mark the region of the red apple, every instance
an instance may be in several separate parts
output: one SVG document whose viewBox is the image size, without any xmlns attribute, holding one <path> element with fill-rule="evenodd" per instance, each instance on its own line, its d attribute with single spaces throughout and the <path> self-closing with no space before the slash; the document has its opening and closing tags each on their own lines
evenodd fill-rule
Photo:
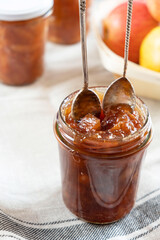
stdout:
<svg viewBox="0 0 160 240">
<path fill-rule="evenodd" d="M 147 7 L 146 3 L 142 1 L 133 1 L 133 12 L 132 19 L 131 34 L 130 41 L 129 60 L 134 62 L 137 63 L 139 62 L 139 51 L 141 43 L 144 38 L 152 29 L 158 25 L 158 23 L 150 14 Z M 123 57 L 124 55 L 125 36 L 126 30 L 127 7 L 127 2 L 125 2 L 119 5 L 114 9 L 110 13 L 103 21 L 103 38 L 108 47 L 117 54 Z"/>
<path fill-rule="evenodd" d="M 148 9 L 151 14 L 156 20 L 160 22 L 160 0 L 147 0 L 147 3 Z"/>
</svg>

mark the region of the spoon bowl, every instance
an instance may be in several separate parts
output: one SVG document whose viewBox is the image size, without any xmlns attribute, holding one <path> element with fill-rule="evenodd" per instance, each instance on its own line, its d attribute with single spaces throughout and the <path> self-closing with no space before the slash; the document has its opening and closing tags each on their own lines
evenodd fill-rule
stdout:
<svg viewBox="0 0 160 240">
<path fill-rule="evenodd" d="M 102 106 L 103 110 L 105 111 L 108 107 L 113 106 L 120 104 L 125 104 L 129 106 L 131 113 L 134 110 L 136 102 L 136 98 L 135 94 L 134 89 L 131 83 L 127 78 L 123 77 L 120 78 L 116 80 L 112 83 L 110 85 L 106 91 L 104 95 Z"/>
<path fill-rule="evenodd" d="M 79 120 L 89 113 L 95 115 L 93 116 L 99 117 L 101 112 L 101 110 L 100 101 L 97 95 L 93 90 L 88 89 L 84 89 L 80 91 L 79 91 L 74 100 L 73 99 L 72 107 L 72 111 L 71 113 L 75 120 Z"/>
</svg>

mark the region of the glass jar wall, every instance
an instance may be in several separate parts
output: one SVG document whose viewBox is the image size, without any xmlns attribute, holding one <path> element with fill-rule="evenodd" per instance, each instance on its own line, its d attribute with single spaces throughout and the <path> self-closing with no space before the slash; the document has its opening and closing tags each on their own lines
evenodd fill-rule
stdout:
<svg viewBox="0 0 160 240">
<path fill-rule="evenodd" d="M 80 36 L 79 15 L 79 0 L 65 0 L 61 1 L 57 0 L 54 0 L 54 7 L 52 15 L 50 18 L 49 31 L 49 40 L 56 43 L 65 44 L 72 44 L 80 41 Z M 89 11 L 91 4 L 91 0 L 86 0 L 87 16 L 86 24 L 87 32 L 89 29 Z"/>
<path fill-rule="evenodd" d="M 1 34 L 0 47 L 0 79 L 3 83 L 11 85 L 22 85 L 29 84 L 33 82 L 42 75 L 43 71 L 43 62 L 44 50 L 46 38 L 47 22 L 47 18 L 43 16 L 43 17 L 38 18 L 26 21 L 20 21 L 12 22 L 0 21 L 0 30 Z"/>
<path fill-rule="evenodd" d="M 134 205 L 138 186 L 141 166 L 143 160 L 146 154 L 146 150 L 151 140 L 151 120 L 147 109 L 141 100 L 137 98 L 137 106 L 144 120 L 143 126 L 136 132 L 122 139 L 112 139 L 100 137 L 101 133 L 97 134 L 89 135 L 78 133 L 67 124 L 64 116 L 73 99 L 76 94 L 72 94 L 65 99 L 60 108 L 58 113 L 55 131 L 59 144 L 59 150 L 61 167 L 62 183 L 62 191 L 64 202 L 70 211 L 80 218 L 89 222 L 101 224 L 113 222 L 120 219 L 130 212 Z M 105 88 L 96 89 L 98 95 L 104 93 Z"/>
<path fill-rule="evenodd" d="M 0 81 L 6 84 L 13 85 L 22 85 L 29 84 L 33 82 L 42 75 L 44 66 L 43 60 L 44 56 L 45 43 L 47 38 L 48 19 L 52 12 L 53 1 L 49 0 L 44 1 L 40 0 L 33 1 L 29 0 L 24 4 L 22 0 L 15 0 L 16 10 L 14 7 L 12 2 L 8 5 L 5 4 L 5 1 L 0 0 L 1 5 L 0 14 Z"/>
</svg>

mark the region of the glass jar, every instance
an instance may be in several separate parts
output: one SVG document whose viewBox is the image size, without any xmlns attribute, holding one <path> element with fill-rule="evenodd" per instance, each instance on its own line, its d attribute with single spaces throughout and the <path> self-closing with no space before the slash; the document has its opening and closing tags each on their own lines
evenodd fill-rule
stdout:
<svg viewBox="0 0 160 240">
<path fill-rule="evenodd" d="M 57 117 L 55 128 L 55 132 L 59 145 L 59 150 L 61 167 L 62 185 L 62 192 L 64 203 L 71 212 L 80 218 L 91 223 L 104 224 L 114 222 L 120 219 L 130 212 L 134 205 L 138 186 L 141 166 L 142 162 L 145 157 L 147 148 L 151 140 L 151 119 L 146 105 L 138 98 L 136 100 L 136 106 L 139 109 L 144 120 L 143 126 L 136 132 L 122 139 L 105 139 L 96 137 L 91 134 L 88 136 L 77 132 L 68 126 L 64 119 L 64 112 L 75 96 L 74 92 L 62 102 Z M 98 94 L 104 94 L 106 88 L 100 87 L 102 88 L 94 88 Z"/>
<path fill-rule="evenodd" d="M 8 0 L 6 4 L 4 3 L 7 1 L 0 0 L 0 66 L 0 81 L 6 84 L 13 85 L 22 85 L 29 84 L 33 82 L 42 75 L 44 66 L 43 60 L 44 54 L 45 44 L 47 36 L 48 18 L 51 13 L 51 9 L 53 5 L 53 1 L 49 0 L 44 1 L 42 0 L 33 0 L 35 1 L 27 0 L 28 1 L 15 0 L 13 5 L 12 0 Z"/>
<path fill-rule="evenodd" d="M 71 44 L 76 43 L 80 41 L 80 36 L 79 15 L 79 0 L 65 0 L 61 1 L 57 0 L 54 0 L 54 7 L 52 15 L 50 18 L 49 31 L 49 40 L 56 43 L 65 44 Z M 89 29 L 89 11 L 91 4 L 91 0 L 86 0 L 86 6 L 87 12 L 86 25 L 87 33 Z"/>
</svg>

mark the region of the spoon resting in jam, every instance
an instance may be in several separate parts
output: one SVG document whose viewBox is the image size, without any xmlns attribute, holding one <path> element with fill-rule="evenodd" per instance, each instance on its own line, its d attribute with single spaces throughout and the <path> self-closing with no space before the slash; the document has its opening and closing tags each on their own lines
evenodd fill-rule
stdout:
<svg viewBox="0 0 160 240">
<path fill-rule="evenodd" d="M 131 27 L 132 11 L 133 0 L 128 0 L 127 20 L 126 31 L 125 45 L 124 60 L 124 68 L 123 77 L 120 78 L 114 81 L 107 89 L 103 99 L 102 106 L 104 112 L 110 107 L 115 106 L 119 104 L 123 104 L 130 108 L 130 111 L 133 112 L 135 108 L 136 102 L 136 98 L 134 89 L 131 83 L 126 77 L 127 65 L 128 59 L 129 43 Z"/>
<path fill-rule="evenodd" d="M 100 101 L 96 93 L 90 89 L 88 89 L 88 74 L 87 55 L 86 35 L 86 0 L 80 0 L 80 24 L 81 36 L 82 56 L 83 68 L 84 82 L 84 86 L 82 90 L 78 92 L 78 93 L 73 101 L 72 106 L 72 116 L 74 120 L 78 121 L 84 117 L 85 115 L 90 113 L 91 114 L 97 117 L 99 117 L 101 112 L 101 108 Z"/>
</svg>

